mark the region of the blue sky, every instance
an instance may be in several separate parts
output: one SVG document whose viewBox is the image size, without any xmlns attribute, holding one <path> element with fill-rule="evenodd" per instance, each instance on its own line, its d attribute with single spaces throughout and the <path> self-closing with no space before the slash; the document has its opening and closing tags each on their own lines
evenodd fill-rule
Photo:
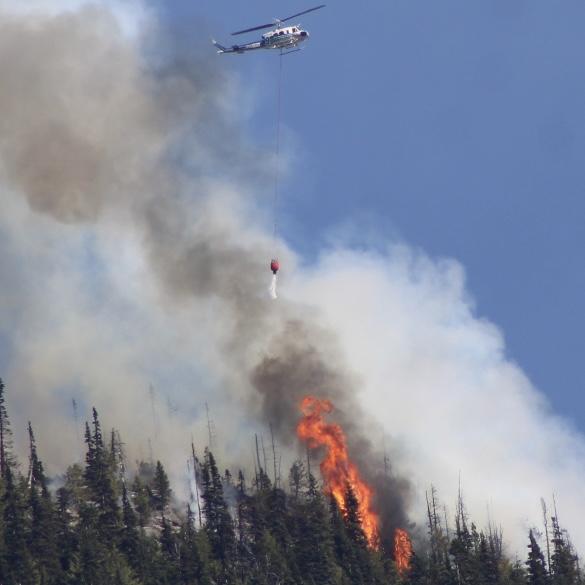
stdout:
<svg viewBox="0 0 585 585">
<path fill-rule="evenodd" d="M 585 285 L 584 250 L 585 120 L 585 79 L 583 75 L 585 4 L 576 1 L 516 0 L 422 2 L 418 0 L 373 1 L 366 3 L 330 2 L 326 9 L 299 19 L 313 35 L 305 51 L 285 58 L 283 120 L 286 127 L 283 149 L 294 152 L 294 164 L 282 187 L 284 235 L 310 262 L 338 226 L 353 220 L 379 236 L 402 239 L 432 255 L 457 258 L 466 268 L 469 289 L 477 303 L 477 312 L 502 327 L 511 357 L 523 367 L 536 385 L 548 395 L 554 409 L 570 418 L 585 432 L 585 405 L 581 360 L 584 352 L 582 294 Z M 181 0 L 169 5 L 170 16 L 199 35 L 212 33 L 221 41 L 229 41 L 229 32 L 311 7 L 311 2 L 254 0 L 243 4 L 224 0 L 205 0 L 195 5 Z M 258 100 L 249 131 L 268 146 L 273 141 L 277 56 L 261 52 L 240 56 L 218 56 L 218 66 L 236 70 Z"/>
</svg>

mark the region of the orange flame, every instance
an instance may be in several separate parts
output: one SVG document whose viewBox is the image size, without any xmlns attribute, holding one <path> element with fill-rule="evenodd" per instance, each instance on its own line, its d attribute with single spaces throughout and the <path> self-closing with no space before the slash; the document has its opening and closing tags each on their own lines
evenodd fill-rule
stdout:
<svg viewBox="0 0 585 585">
<path fill-rule="evenodd" d="M 398 572 L 402 575 L 403 574 L 410 569 L 410 563 L 413 552 L 411 540 L 407 532 L 402 529 L 396 529 L 394 540 L 394 557 Z"/>
<path fill-rule="evenodd" d="M 327 450 L 320 466 L 321 473 L 326 485 L 326 491 L 333 496 L 342 513 L 346 512 L 345 494 L 347 485 L 350 485 L 356 497 L 363 530 L 369 546 L 375 549 L 379 547 L 379 517 L 373 510 L 372 502 L 374 493 L 373 489 L 363 481 L 355 464 L 350 461 L 344 432 L 340 425 L 326 423 L 323 415 L 329 413 L 333 410 L 333 404 L 327 400 L 323 400 L 307 395 L 302 401 L 300 406 L 303 416 L 297 427 L 297 435 L 303 440 L 307 441 L 311 448 L 323 447 Z"/>
</svg>

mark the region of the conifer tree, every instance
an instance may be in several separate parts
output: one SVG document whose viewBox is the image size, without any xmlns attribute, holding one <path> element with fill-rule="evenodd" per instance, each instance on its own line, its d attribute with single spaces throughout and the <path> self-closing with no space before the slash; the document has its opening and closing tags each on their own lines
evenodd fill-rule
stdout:
<svg viewBox="0 0 585 585">
<path fill-rule="evenodd" d="M 351 484 L 347 483 L 345 490 L 345 505 L 344 518 L 348 536 L 352 542 L 360 548 L 365 549 L 367 546 L 367 540 L 362 527 L 362 519 L 357 498 Z"/>
<path fill-rule="evenodd" d="M 235 537 L 232 520 L 223 493 L 222 483 L 213 454 L 206 448 L 202 473 L 203 492 L 202 496 L 205 521 L 205 527 L 212 550 L 214 556 L 225 564 L 233 558 L 235 546 Z"/>
<path fill-rule="evenodd" d="M 304 463 L 299 459 L 292 464 L 289 474 L 289 483 L 291 491 L 291 495 L 293 502 L 297 501 L 306 485 L 307 475 Z"/>
<path fill-rule="evenodd" d="M 63 488 L 67 491 L 67 500 L 69 508 L 77 510 L 83 501 L 85 501 L 88 497 L 88 489 L 85 477 L 85 472 L 83 468 L 80 464 L 75 463 L 66 469 Z"/>
<path fill-rule="evenodd" d="M 197 585 L 202 576 L 202 565 L 196 541 L 195 520 L 193 512 L 190 506 L 187 506 L 187 516 L 185 521 L 182 526 L 179 538 L 179 561 L 181 582 L 185 585 Z"/>
<path fill-rule="evenodd" d="M 34 585 L 36 575 L 33 569 L 32 558 L 27 544 L 26 533 L 26 521 L 22 496 L 14 480 L 12 465 L 7 464 L 5 468 L 3 506 L 4 541 L 5 545 L 3 564 L 3 585 Z"/>
<path fill-rule="evenodd" d="M 547 585 L 549 581 L 545 563 L 544 555 L 541 550 L 537 542 L 532 530 L 529 530 L 529 543 L 528 547 L 529 551 L 528 559 L 526 563 L 528 571 L 527 580 L 528 585 Z"/>
<path fill-rule="evenodd" d="M 460 492 L 458 500 L 458 505 L 456 519 L 456 532 L 450 547 L 450 552 L 453 557 L 456 571 L 458 576 L 458 581 L 460 585 L 477 585 L 481 582 L 481 577 L 476 555 L 479 547 L 479 535 L 473 523 L 471 523 L 471 531 L 467 523 L 467 516 L 462 497 Z"/>
<path fill-rule="evenodd" d="M 160 539 L 161 548 L 163 561 L 164 561 L 164 569 L 166 580 L 169 584 L 178 583 L 180 573 L 179 564 L 179 549 L 176 537 L 170 523 L 164 515 L 162 521 L 162 529 Z"/>
<path fill-rule="evenodd" d="M 370 554 L 368 547 L 368 542 L 362 527 L 362 518 L 359 507 L 359 502 L 349 481 L 345 487 L 345 509 L 343 515 L 347 536 L 352 545 L 352 574 L 357 575 L 367 583 L 374 580 L 373 572 L 374 568 L 373 558 Z"/>
<path fill-rule="evenodd" d="M 293 485 L 293 513 L 296 520 L 295 539 L 295 546 L 297 550 L 297 556 L 298 569 L 301 575 L 310 575 L 314 582 L 325 585 L 333 584 L 335 580 L 333 542 L 331 527 L 321 492 L 313 475 L 309 473 L 308 482 L 308 487 L 303 501 L 300 500 L 302 483 L 298 486 Z M 297 477 L 302 480 L 305 470 L 296 463 L 291 470 L 291 477 L 298 473 Z"/>
<path fill-rule="evenodd" d="M 255 556 L 255 569 L 252 576 L 252 582 L 254 583 L 270 585 L 278 583 L 282 585 L 293 585 L 295 582 L 292 576 L 288 560 L 272 534 L 266 529 L 262 535 L 257 547 L 257 552 Z"/>
<path fill-rule="evenodd" d="M 114 544 L 119 526 L 119 509 L 114 487 L 114 478 L 111 465 L 111 460 L 104 443 L 97 411 L 94 407 L 92 424 L 93 432 L 86 423 L 86 440 L 87 448 L 85 477 L 92 499 L 99 513 L 99 529 L 103 534 L 107 542 Z"/>
<path fill-rule="evenodd" d="M 405 585 L 435 585 L 435 583 L 429 579 L 428 570 L 423 558 L 415 553 L 412 554 L 410 568 L 404 578 Z"/>
<path fill-rule="evenodd" d="M 371 554 L 366 536 L 362 527 L 363 519 L 360 512 L 358 499 L 350 483 L 348 482 L 345 489 L 345 509 L 343 514 L 343 518 L 346 529 L 347 536 L 352 544 L 352 562 L 354 566 L 352 569 L 353 573 L 360 575 L 362 580 L 367 583 L 372 583 L 376 582 L 376 573 L 379 567 L 375 555 Z M 355 570 L 359 566 L 359 572 Z"/>
<path fill-rule="evenodd" d="M 477 555 L 481 582 L 487 585 L 498 585 L 500 578 L 497 555 L 495 550 L 488 540 L 483 531 L 480 535 L 479 547 Z"/>
<path fill-rule="evenodd" d="M 244 473 L 240 470 L 238 474 L 238 481 L 236 491 L 236 541 L 237 574 L 242 581 L 246 578 L 254 564 L 254 546 L 260 539 L 260 535 L 256 520 L 257 518 L 256 512 L 255 499 L 247 493 L 247 488 Z"/>
<path fill-rule="evenodd" d="M 366 576 L 363 574 L 361 560 L 355 542 L 349 537 L 347 527 L 341 512 L 333 496 L 330 496 L 329 504 L 330 510 L 330 518 L 334 552 L 336 562 L 340 567 L 345 575 L 347 582 L 353 585 L 360 585 L 366 582 L 365 580 Z"/>
<path fill-rule="evenodd" d="M 56 583 L 60 580 L 57 544 L 55 539 L 56 531 L 56 521 L 52 501 L 50 496 L 42 463 L 38 457 L 35 439 L 30 421 L 28 425 L 29 441 L 29 493 L 28 504 L 31 521 L 31 526 L 29 538 L 29 547 L 34 559 L 35 568 L 41 582 L 45 584 Z"/>
<path fill-rule="evenodd" d="M 208 544 L 206 540 L 206 535 L 204 531 L 197 532 L 195 528 L 195 515 L 191 507 L 187 505 L 187 511 L 186 518 L 181 527 L 179 535 L 179 559 L 180 577 L 182 585 L 211 585 L 212 581 L 210 575 Z"/>
<path fill-rule="evenodd" d="M 12 449 L 12 433 L 5 403 L 5 385 L 0 377 L 0 479 L 6 479 L 7 469 L 13 462 Z"/>
<path fill-rule="evenodd" d="M 104 581 L 105 566 L 107 562 L 107 549 L 106 540 L 100 533 L 99 514 L 93 502 L 82 502 L 78 512 L 79 516 L 77 527 L 77 531 L 79 539 L 79 559 L 76 574 L 76 581 L 82 584 L 93 584 L 93 582 L 101 585 Z"/>
<path fill-rule="evenodd" d="M 138 522 L 141 527 L 143 527 L 147 525 L 150 519 L 152 511 L 151 508 L 151 503 L 152 497 L 147 485 L 146 486 L 138 474 L 134 478 L 131 489 L 134 497 L 135 508 L 138 515 Z"/>
<path fill-rule="evenodd" d="M 56 539 L 58 546 L 60 570 L 61 578 L 63 583 L 74 583 L 73 579 L 76 572 L 79 559 L 78 554 L 79 543 L 77 530 L 75 529 L 72 516 L 70 510 L 73 506 L 73 499 L 72 493 L 65 485 L 57 490 L 57 508 Z"/>
<path fill-rule="evenodd" d="M 125 484 L 124 483 L 122 495 L 122 509 L 123 525 L 119 548 L 126 557 L 131 566 L 139 569 L 140 559 L 140 535 L 137 527 L 138 521 L 130 502 Z"/>
<path fill-rule="evenodd" d="M 433 585 L 454 585 L 456 582 L 456 576 L 453 571 L 449 549 L 448 526 L 442 520 L 438 512 L 439 503 L 436 489 L 431 484 L 430 496 L 426 493 L 428 532 L 430 549 L 429 553 L 428 572 L 428 577 Z"/>
<path fill-rule="evenodd" d="M 96 458 L 94 440 L 90 427 L 89 422 L 85 421 L 85 434 L 84 432 L 86 447 L 86 457 L 85 480 L 90 485 L 96 482 L 95 473 L 95 460 Z"/>
<path fill-rule="evenodd" d="M 112 429 L 110 436 L 110 445 L 109 452 L 111 468 L 111 472 L 114 479 L 114 485 L 118 494 L 121 493 L 122 486 L 125 482 L 126 468 L 126 458 L 124 450 L 124 445 L 122 442 L 119 431 Z"/>
<path fill-rule="evenodd" d="M 266 504 L 270 512 L 267 518 L 267 527 L 280 547 L 285 550 L 291 547 L 291 537 L 289 529 L 289 520 L 286 493 L 282 490 L 274 487 L 267 493 L 267 500 Z"/>
<path fill-rule="evenodd" d="M 551 580 L 553 585 L 576 585 L 579 577 L 577 566 L 577 558 L 566 535 L 560 528 L 557 517 L 552 517 L 553 531 L 553 536 L 552 540 L 553 548 L 553 552 L 551 558 Z"/>
<path fill-rule="evenodd" d="M 528 580 L 526 572 L 521 562 L 517 559 L 513 562 L 508 559 L 504 558 L 501 563 L 500 576 L 501 574 L 500 581 L 501 585 L 526 585 Z"/>
<path fill-rule="evenodd" d="M 167 475 L 161 462 L 157 460 L 153 484 L 153 496 L 154 508 L 162 513 L 170 502 L 171 494 L 170 483 Z"/>
</svg>

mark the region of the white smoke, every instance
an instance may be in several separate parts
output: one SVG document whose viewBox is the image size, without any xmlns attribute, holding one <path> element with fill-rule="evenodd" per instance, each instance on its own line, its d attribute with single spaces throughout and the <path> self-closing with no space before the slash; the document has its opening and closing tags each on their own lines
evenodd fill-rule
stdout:
<svg viewBox="0 0 585 585">
<path fill-rule="evenodd" d="M 223 463 L 251 464 L 254 408 L 246 375 L 290 314 L 308 315 L 338 339 L 347 368 L 358 378 L 359 402 L 381 429 L 369 426 L 363 431 L 380 444 L 385 433 L 395 471 L 412 477 L 418 493 L 411 512 L 420 522 L 422 495 L 432 481 L 448 505 L 454 501 L 460 475 L 470 514 L 482 524 L 488 503 L 492 520 L 502 524 L 515 550 L 524 551 L 527 527 L 540 522 L 540 497 L 556 492 L 560 517 L 579 549 L 585 549 L 585 529 L 579 521 L 585 473 L 585 438 L 556 415 L 519 367 L 506 357 L 504 339 L 496 326 L 478 318 L 465 287 L 463 269 L 456 261 L 432 259 L 404 245 L 388 245 L 387 253 L 357 252 L 342 244 L 327 250 L 312 268 L 297 268 L 294 253 L 278 242 L 287 272 L 286 291 L 277 304 L 261 298 L 271 238 L 248 192 L 217 179 L 234 160 L 245 163 L 247 148 L 225 121 L 238 107 L 228 91 L 216 92 L 214 84 L 233 84 L 201 74 L 212 89 L 177 73 L 160 87 L 143 78 L 139 42 L 141 24 L 147 12 L 140 4 L 112 2 L 113 14 L 75 2 L 65 4 L 68 15 L 43 32 L 41 13 L 61 14 L 54 3 L 40 2 L 35 10 L 0 12 L 4 47 L 24 42 L 27 50 L 8 67 L 17 80 L 35 80 L 42 93 L 23 85 L 30 115 L 18 118 L 23 101 L 11 98 L 9 79 L 0 91 L 6 117 L 0 124 L 4 141 L 0 145 L 0 375 L 7 380 L 8 406 L 22 450 L 26 420 L 32 419 L 45 461 L 53 472 L 79 456 L 70 403 L 76 397 L 84 420 L 93 404 L 101 411 L 104 425 L 119 427 L 131 459 L 148 456 L 149 438 L 155 454 L 183 478 L 192 432 L 197 446 L 208 444 L 209 429 L 202 406 L 208 401 L 216 433 L 214 447 Z M 160 108 L 183 105 L 182 95 L 197 105 L 190 154 L 210 176 L 170 176 L 164 158 L 184 119 Z M 96 66 L 87 71 L 66 61 L 70 50 L 89 41 L 104 40 L 108 55 L 116 57 L 104 67 L 95 51 L 89 59 Z M 226 164 L 209 144 L 217 126 L 244 154 L 230 153 Z M 34 137 L 40 126 L 66 154 L 39 166 L 46 153 Z M 102 94 L 110 97 L 107 111 L 120 125 L 103 125 Z M 40 48 L 52 67 L 37 66 L 35 49 Z M 72 166 L 94 173 L 90 186 L 85 173 L 70 172 Z M 121 23 L 122 37 L 117 37 L 111 23 Z M 70 77 L 47 83 L 66 71 Z M 276 275 L 270 289 L 276 297 Z M 163 184 L 163 198 L 154 193 Z"/>
<path fill-rule="evenodd" d="M 31 18 L 59 15 L 64 13 L 77 11 L 81 8 L 97 3 L 86 0 L 25 0 L 21 2 L 15 2 L 11 0 L 0 0 L 0 11 L 5 15 L 27 16 Z M 150 16 L 148 7 L 140 0 L 101 0 L 100 6 L 107 9 L 114 15 L 119 26 L 130 36 L 137 36 L 148 22 Z"/>
<path fill-rule="evenodd" d="M 351 369 L 363 376 L 359 400 L 386 431 L 392 459 L 418 488 L 417 517 L 424 518 L 424 491 L 433 482 L 443 500 L 453 512 L 460 477 L 470 515 L 479 525 L 502 524 L 506 537 L 518 552 L 524 550 L 527 528 L 541 524 L 540 496 L 550 501 L 554 492 L 558 500 L 560 521 L 569 528 L 575 544 L 583 551 L 585 532 L 578 521 L 582 510 L 582 486 L 585 479 L 585 437 L 554 413 L 544 396 L 534 387 L 518 365 L 506 358 L 504 338 L 496 326 L 475 316 L 474 304 L 465 288 L 463 267 L 455 261 L 432 259 L 403 245 L 391 245 L 385 254 L 357 252 L 341 248 L 328 250 L 311 271 L 296 275 L 291 296 L 319 307 L 323 325 L 336 329 Z"/>
</svg>

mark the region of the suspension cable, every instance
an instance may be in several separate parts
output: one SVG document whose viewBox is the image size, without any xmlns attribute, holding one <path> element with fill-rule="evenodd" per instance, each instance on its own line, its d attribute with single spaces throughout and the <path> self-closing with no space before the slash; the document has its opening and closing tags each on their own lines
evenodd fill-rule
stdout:
<svg viewBox="0 0 585 585">
<path fill-rule="evenodd" d="M 273 218 L 274 222 L 273 231 L 273 236 L 275 245 L 278 231 L 278 219 L 280 164 L 280 136 L 281 114 L 282 90 L 283 53 L 281 48 L 279 58 L 278 86 L 277 93 L 277 107 L 276 130 L 276 140 L 275 149 L 276 153 L 275 172 L 273 206 Z"/>
</svg>

